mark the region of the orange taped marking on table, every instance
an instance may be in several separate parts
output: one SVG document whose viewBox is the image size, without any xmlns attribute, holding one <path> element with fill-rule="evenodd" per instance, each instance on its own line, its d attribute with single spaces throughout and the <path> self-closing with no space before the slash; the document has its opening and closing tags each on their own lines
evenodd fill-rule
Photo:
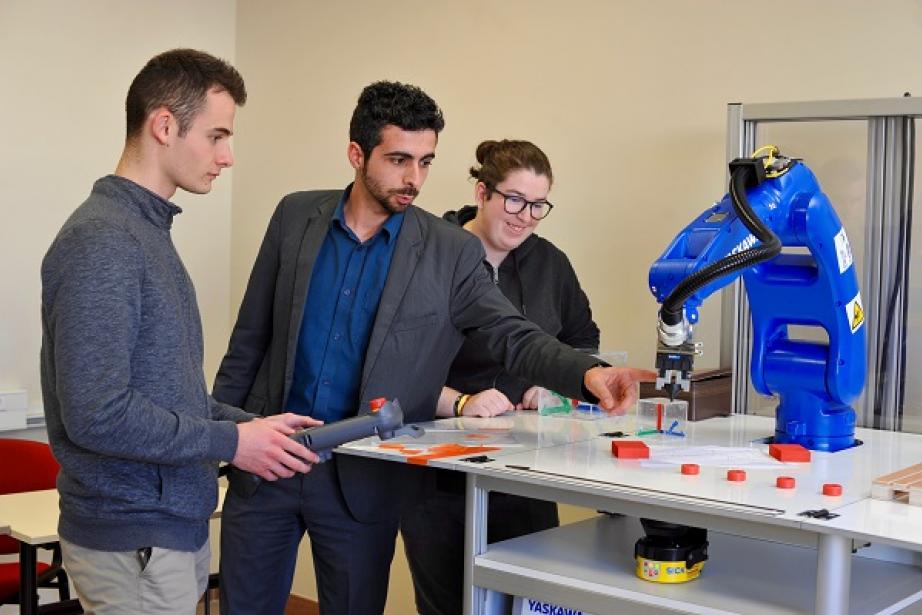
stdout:
<svg viewBox="0 0 922 615">
<path fill-rule="evenodd" d="M 444 443 L 430 446 L 428 450 L 434 452 L 450 451 L 455 450 L 460 447 L 467 446 L 462 444 L 454 443 Z"/>
<path fill-rule="evenodd" d="M 500 450 L 500 447 L 482 446 L 471 446 L 456 444 L 451 445 L 440 445 L 436 451 L 434 446 L 429 451 L 425 451 L 421 454 L 407 457 L 407 462 L 412 464 L 421 465 L 426 465 L 429 460 L 464 455 L 480 454 Z"/>
</svg>

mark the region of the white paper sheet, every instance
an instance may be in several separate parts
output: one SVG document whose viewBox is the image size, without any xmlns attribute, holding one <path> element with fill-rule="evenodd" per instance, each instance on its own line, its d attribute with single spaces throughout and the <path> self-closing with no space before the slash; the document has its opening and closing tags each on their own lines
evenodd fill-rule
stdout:
<svg viewBox="0 0 922 615">
<path fill-rule="evenodd" d="M 650 458 L 642 462 L 642 466 L 652 468 L 673 466 L 688 463 L 695 463 L 701 466 L 718 467 L 729 467 L 743 469 L 769 469 L 783 467 L 782 463 L 768 455 L 766 450 L 753 447 L 697 446 L 682 446 L 650 445 Z"/>
</svg>

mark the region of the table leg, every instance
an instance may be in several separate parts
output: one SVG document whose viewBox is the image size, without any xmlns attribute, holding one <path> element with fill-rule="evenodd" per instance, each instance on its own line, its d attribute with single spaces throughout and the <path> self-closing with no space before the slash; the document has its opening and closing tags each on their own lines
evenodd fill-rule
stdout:
<svg viewBox="0 0 922 615">
<path fill-rule="evenodd" d="M 474 586 L 473 579 L 474 557 L 485 552 L 487 545 L 487 528 L 488 492 L 477 486 L 477 476 L 469 472 L 466 476 L 465 549 L 464 585 L 464 613 L 470 615 L 482 615 L 486 594 L 485 589 Z"/>
<path fill-rule="evenodd" d="M 19 560 L 20 566 L 20 611 L 21 615 L 34 615 L 38 613 L 37 576 L 36 574 L 37 550 L 35 546 L 20 541 L 20 556 Z"/>
<path fill-rule="evenodd" d="M 819 534 L 818 551 L 815 614 L 820 615 L 841 615 L 849 612 L 849 594 L 852 556 L 852 542 L 850 538 L 829 534 Z"/>
</svg>

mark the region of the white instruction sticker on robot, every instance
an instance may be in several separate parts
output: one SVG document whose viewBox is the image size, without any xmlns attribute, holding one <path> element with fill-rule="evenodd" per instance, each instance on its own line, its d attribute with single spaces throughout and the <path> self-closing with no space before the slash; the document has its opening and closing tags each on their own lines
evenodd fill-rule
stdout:
<svg viewBox="0 0 922 615">
<path fill-rule="evenodd" d="M 843 226 L 834 237 L 836 252 L 840 274 L 844 273 L 853 263 L 853 257 L 849 242 Z"/>
<path fill-rule="evenodd" d="M 845 309 L 852 333 L 855 333 L 865 321 L 865 313 L 859 293 L 855 298 L 846 304 Z"/>
</svg>

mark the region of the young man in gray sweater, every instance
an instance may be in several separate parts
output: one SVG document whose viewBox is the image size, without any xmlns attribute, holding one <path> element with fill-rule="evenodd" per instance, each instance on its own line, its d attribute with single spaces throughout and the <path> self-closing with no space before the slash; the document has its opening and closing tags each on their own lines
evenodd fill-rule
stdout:
<svg viewBox="0 0 922 615">
<path fill-rule="evenodd" d="M 49 439 L 62 468 L 57 482 L 61 498 L 59 530 L 65 565 L 85 610 L 91 613 L 192 613 L 208 579 L 208 520 L 217 502 L 216 466 L 222 460 L 271 480 L 308 471 L 317 456 L 285 436 L 318 421 L 290 413 L 257 420 L 244 411 L 215 401 L 207 392 L 204 378 L 202 329 L 193 286 L 170 237 L 173 217 L 182 211 L 169 201 L 178 187 L 196 194 L 206 194 L 221 171 L 234 163 L 230 143 L 236 106 L 244 104 L 247 92 L 238 71 L 222 60 L 196 50 L 176 49 L 153 57 L 131 83 L 126 101 L 127 139 L 116 172 L 97 181 L 89 197 L 66 221 L 43 260 L 41 376 Z"/>
</svg>

